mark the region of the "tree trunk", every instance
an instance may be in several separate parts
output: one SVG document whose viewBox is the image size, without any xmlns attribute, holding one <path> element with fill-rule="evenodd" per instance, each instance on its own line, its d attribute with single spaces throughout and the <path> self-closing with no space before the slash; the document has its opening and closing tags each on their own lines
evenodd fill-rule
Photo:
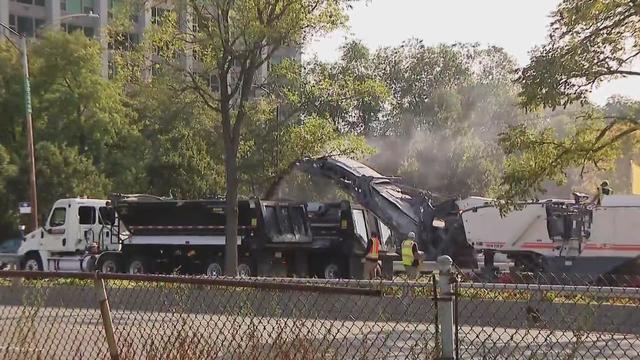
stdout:
<svg viewBox="0 0 640 360">
<path fill-rule="evenodd" d="M 225 235 L 225 276 L 237 276 L 238 254 L 238 247 L 237 243 L 238 233 L 238 184 L 237 161 L 237 152 L 233 145 L 233 141 L 225 141 L 225 157 L 226 187 L 226 199 L 225 212 L 226 216 Z"/>
</svg>

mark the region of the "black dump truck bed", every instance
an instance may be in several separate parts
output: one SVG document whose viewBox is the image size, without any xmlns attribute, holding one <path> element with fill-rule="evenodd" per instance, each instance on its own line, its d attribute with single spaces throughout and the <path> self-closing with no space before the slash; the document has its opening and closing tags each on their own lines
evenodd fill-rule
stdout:
<svg viewBox="0 0 640 360">
<path fill-rule="evenodd" d="M 368 213 L 360 208 L 352 208 L 350 202 L 326 203 L 306 203 L 252 199 L 238 201 L 238 252 L 239 262 L 250 269 L 252 274 L 269 276 L 274 274 L 304 276 L 310 275 L 328 277 L 340 276 L 353 277 L 361 276 L 361 261 L 370 231 L 377 230 L 375 218 L 368 218 Z M 176 200 L 144 195 L 111 195 L 111 205 L 118 217 L 118 237 L 122 244 L 122 263 L 130 263 L 142 257 L 156 263 L 156 267 L 189 269 L 208 273 L 210 268 L 221 269 L 224 261 L 225 243 L 225 202 L 221 200 Z"/>
<path fill-rule="evenodd" d="M 225 202 L 221 200 L 179 200 L 167 199 L 145 196 L 120 196 L 112 198 L 113 206 L 121 222 L 132 235 L 137 236 L 190 235 L 224 235 L 226 222 L 225 211 Z M 255 200 L 242 200 L 238 202 L 238 235 L 255 238 L 267 243 L 308 243 L 312 240 L 310 227 L 308 223 L 305 205 L 298 203 L 286 203 L 270 201 Z"/>
</svg>

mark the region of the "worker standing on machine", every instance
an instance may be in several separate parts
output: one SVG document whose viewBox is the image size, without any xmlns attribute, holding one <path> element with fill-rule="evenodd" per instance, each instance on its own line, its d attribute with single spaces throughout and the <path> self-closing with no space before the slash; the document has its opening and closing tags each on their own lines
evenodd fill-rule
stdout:
<svg viewBox="0 0 640 360">
<path fill-rule="evenodd" d="M 596 203 L 597 206 L 601 205 L 601 202 L 604 195 L 611 195 L 613 194 L 613 190 L 610 186 L 608 181 L 604 180 L 597 189 L 597 192 L 593 199 L 592 198 L 591 204 Z"/>
<path fill-rule="evenodd" d="M 417 279 L 418 275 L 418 269 L 420 262 L 420 254 L 418 250 L 417 244 L 415 240 L 415 233 L 411 231 L 408 235 L 407 239 L 402 242 L 401 248 L 402 262 L 405 268 L 406 275 L 409 280 L 413 280 Z"/>
<path fill-rule="evenodd" d="M 375 278 L 378 267 L 379 256 L 381 244 L 379 236 L 377 232 L 372 232 L 367 244 L 365 260 L 364 269 L 364 278 L 370 280 Z"/>
</svg>

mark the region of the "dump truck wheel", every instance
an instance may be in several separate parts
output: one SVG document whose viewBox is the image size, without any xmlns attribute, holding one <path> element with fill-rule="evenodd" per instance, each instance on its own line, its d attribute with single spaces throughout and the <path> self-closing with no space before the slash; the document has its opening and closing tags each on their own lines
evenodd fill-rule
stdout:
<svg viewBox="0 0 640 360">
<path fill-rule="evenodd" d="M 98 262 L 98 269 L 103 273 L 117 273 L 120 271 L 118 263 L 116 259 L 112 256 L 108 256 L 103 259 L 102 257 L 101 257 Z"/>
<path fill-rule="evenodd" d="M 215 259 L 208 262 L 205 268 L 205 273 L 207 276 L 216 277 L 224 275 L 223 274 L 222 263 L 219 259 Z"/>
<path fill-rule="evenodd" d="M 323 273 L 325 279 L 339 279 L 341 276 L 341 269 L 339 265 L 335 262 L 330 262 L 325 265 Z"/>
<path fill-rule="evenodd" d="M 238 276 L 241 277 L 251 277 L 252 275 L 252 271 L 251 267 L 247 261 L 241 261 L 238 266 Z"/>
<path fill-rule="evenodd" d="M 148 263 L 145 258 L 139 257 L 135 257 L 131 259 L 130 258 L 127 269 L 129 274 L 144 274 L 148 273 L 149 269 L 148 268 Z"/>
</svg>

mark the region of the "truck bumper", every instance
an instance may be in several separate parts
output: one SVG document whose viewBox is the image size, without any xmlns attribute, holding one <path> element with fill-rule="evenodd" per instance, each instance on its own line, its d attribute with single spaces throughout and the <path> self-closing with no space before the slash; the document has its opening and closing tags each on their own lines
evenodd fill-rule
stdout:
<svg viewBox="0 0 640 360">
<path fill-rule="evenodd" d="M 0 269 L 18 269 L 23 258 L 23 255 L 3 253 L 0 253 Z"/>
</svg>

